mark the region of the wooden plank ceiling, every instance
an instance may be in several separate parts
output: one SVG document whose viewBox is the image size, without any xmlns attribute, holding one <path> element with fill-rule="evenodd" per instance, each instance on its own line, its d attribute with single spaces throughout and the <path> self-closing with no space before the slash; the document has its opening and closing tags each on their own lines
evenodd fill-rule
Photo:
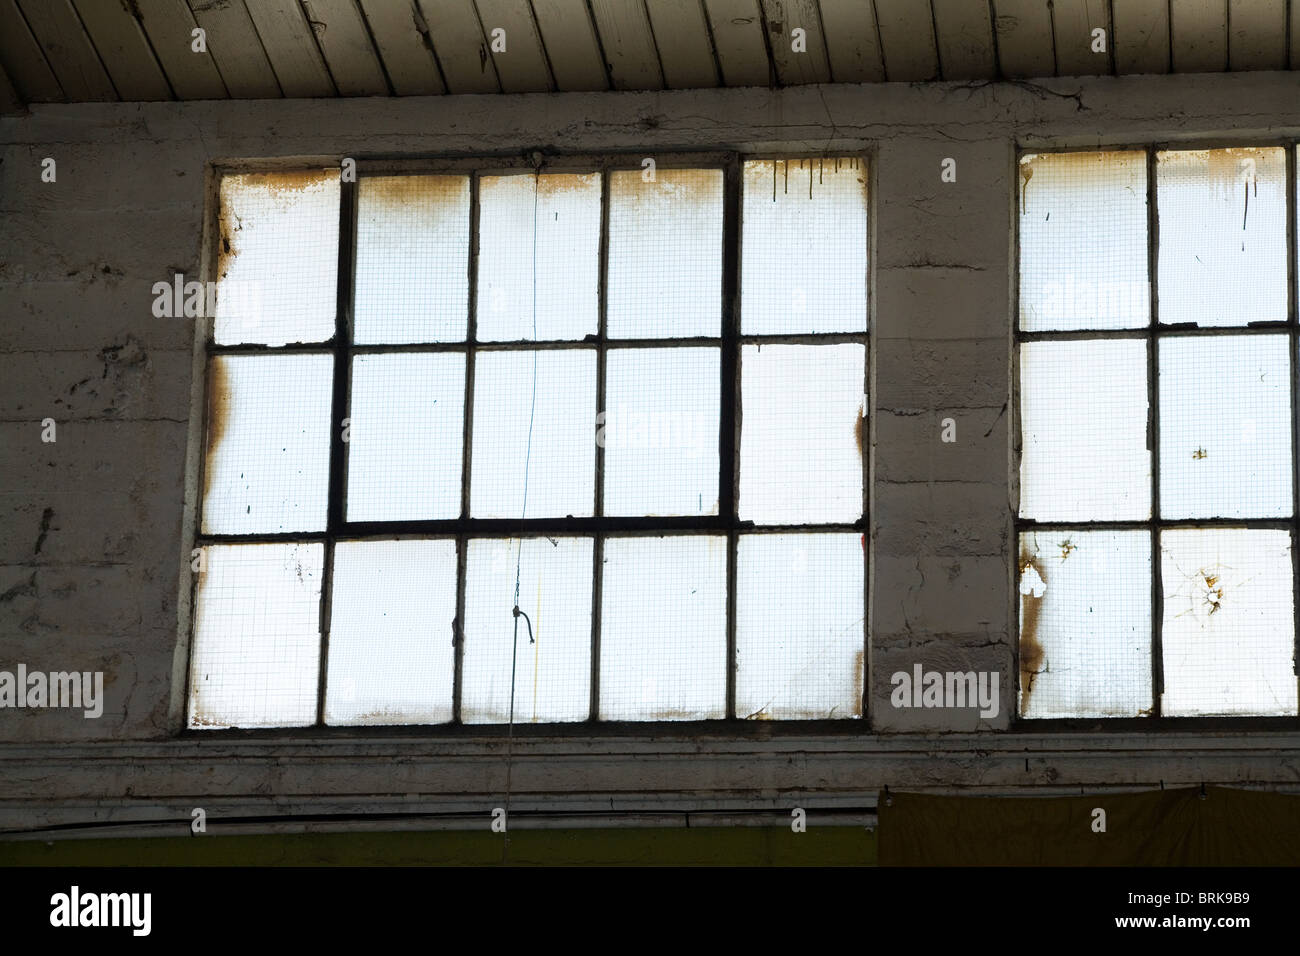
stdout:
<svg viewBox="0 0 1300 956">
<path fill-rule="evenodd" d="M 0 111 L 19 112 L 28 103 L 624 90 L 941 80 L 971 81 L 1076 75 L 1300 69 L 1300 0 L 0 0 Z M 202 30 L 205 50 L 193 38 Z"/>
</svg>

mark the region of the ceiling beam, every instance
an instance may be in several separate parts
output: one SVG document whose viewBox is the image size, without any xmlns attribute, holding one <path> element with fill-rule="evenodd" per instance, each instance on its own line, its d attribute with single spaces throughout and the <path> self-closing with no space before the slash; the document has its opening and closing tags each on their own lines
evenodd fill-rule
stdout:
<svg viewBox="0 0 1300 956">
<path fill-rule="evenodd" d="M 8 115 L 27 113 L 26 106 L 23 102 L 18 92 L 10 80 L 2 65 L 0 65 L 0 113 Z"/>
</svg>

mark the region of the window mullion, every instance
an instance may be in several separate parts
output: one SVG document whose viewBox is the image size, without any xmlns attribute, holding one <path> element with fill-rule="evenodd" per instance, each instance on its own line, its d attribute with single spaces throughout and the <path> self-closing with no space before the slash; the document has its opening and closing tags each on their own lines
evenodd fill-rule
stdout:
<svg viewBox="0 0 1300 956">
<path fill-rule="evenodd" d="M 1300 676 L 1300 529 L 1295 522 L 1300 522 L 1300 416 L 1296 402 L 1300 396 L 1300 370 L 1298 350 L 1300 341 L 1297 337 L 1297 328 L 1300 324 L 1300 249 L 1297 244 L 1298 219 L 1300 210 L 1297 205 L 1297 155 L 1300 151 L 1300 144 L 1296 144 L 1286 151 L 1286 211 L 1288 290 L 1288 322 L 1290 329 L 1288 344 L 1290 374 L 1292 484 L 1293 504 L 1291 545 L 1292 549 L 1293 581 L 1293 673 Z"/>
<path fill-rule="evenodd" d="M 1152 702 L 1151 717 L 1161 717 L 1164 676 L 1162 641 L 1163 629 L 1163 590 L 1160 527 L 1160 438 L 1159 415 L 1159 297 L 1158 288 L 1159 266 L 1159 223 L 1157 203 L 1157 157 L 1155 148 L 1148 148 L 1146 152 L 1148 239 L 1149 324 L 1148 353 L 1148 382 L 1149 447 L 1151 458 L 1151 526 Z"/>
<path fill-rule="evenodd" d="M 726 579 L 727 595 L 726 620 L 726 718 L 736 718 L 736 668 L 738 516 L 738 487 L 740 375 L 740 268 L 742 167 L 739 157 L 733 155 L 727 162 L 724 173 L 724 248 L 723 252 L 721 333 L 722 339 L 719 420 L 719 513 L 729 524 Z"/>
<path fill-rule="evenodd" d="M 596 407 L 598 412 L 606 411 L 607 321 L 608 248 L 610 197 L 610 170 L 604 167 L 601 172 L 599 249 L 597 299 L 597 336 Z M 603 588 L 603 559 L 605 534 L 598 531 L 593 538 L 593 571 L 592 588 L 589 699 L 589 720 L 596 721 L 600 720 L 600 658 Z M 605 459 L 603 443 L 597 441 L 594 458 L 594 504 L 593 513 L 599 524 L 604 517 L 604 471 Z"/>
<path fill-rule="evenodd" d="M 478 302 L 477 285 L 479 250 L 479 196 L 480 174 L 476 172 L 470 174 L 470 218 L 467 293 L 465 363 L 465 388 L 462 457 L 461 518 L 464 522 L 470 518 L 472 467 L 472 449 Z M 458 554 L 456 592 L 456 641 L 453 669 L 453 724 L 462 722 L 463 666 L 465 638 L 465 605 L 469 536 L 467 532 L 457 534 Z"/>
<path fill-rule="evenodd" d="M 343 439 L 343 421 L 348 416 L 350 368 L 349 351 L 355 278 L 357 201 L 358 191 L 356 181 L 341 177 L 340 195 L 336 314 L 333 348 L 334 357 L 332 407 L 330 426 L 330 447 L 329 484 L 321 591 L 319 675 L 316 725 L 324 725 L 327 690 L 335 541 L 344 521 L 345 507 L 346 448 Z"/>
</svg>

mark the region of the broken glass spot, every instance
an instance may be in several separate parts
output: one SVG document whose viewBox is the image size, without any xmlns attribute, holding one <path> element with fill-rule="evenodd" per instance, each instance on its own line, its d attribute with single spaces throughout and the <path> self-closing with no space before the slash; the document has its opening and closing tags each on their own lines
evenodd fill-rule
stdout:
<svg viewBox="0 0 1300 956">
<path fill-rule="evenodd" d="M 1291 538 L 1287 530 L 1228 528 L 1169 529 L 1161 533 L 1161 568 L 1164 598 L 1162 635 L 1165 681 L 1161 712 L 1169 716 L 1297 714 L 1297 681 L 1293 670 L 1294 620 Z"/>
</svg>

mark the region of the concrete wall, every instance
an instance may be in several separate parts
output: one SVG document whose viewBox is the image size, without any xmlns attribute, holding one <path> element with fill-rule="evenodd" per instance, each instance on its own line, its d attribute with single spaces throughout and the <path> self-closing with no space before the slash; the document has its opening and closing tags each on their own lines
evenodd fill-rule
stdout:
<svg viewBox="0 0 1300 956">
<path fill-rule="evenodd" d="M 1010 360 L 1016 146 L 1271 139 L 1300 137 L 1300 75 L 1262 73 L 993 83 L 359 100 L 47 106 L 0 122 L 0 665 L 105 671 L 107 705 L 97 721 L 63 710 L 0 710 L 0 828 L 89 819 L 187 819 L 191 805 L 233 813 L 356 812 L 379 809 L 478 815 L 499 804 L 506 771 L 502 740 L 477 734 L 180 737 L 179 627 L 188 577 L 187 450 L 192 444 L 194 320 L 153 318 L 151 284 L 203 269 L 206 185 L 213 162 L 278 157 L 336 162 L 341 157 L 529 150 L 858 149 L 874 152 L 872 670 L 871 731 L 774 735 L 770 724 L 692 736 L 643 733 L 601 736 L 522 732 L 514 740 L 514 807 L 612 811 L 871 806 L 878 787 L 1062 790 L 1205 782 L 1287 785 L 1300 783 L 1300 727 L 1293 720 L 1276 730 L 1076 731 L 1067 734 L 1008 729 L 1014 703 L 1013 448 Z M 891 709 L 889 675 L 918 661 L 931 668 L 1001 672 L 1001 716 L 981 722 L 973 712 Z M 958 442 L 940 443 L 940 419 L 956 419 Z M 42 443 L 40 420 L 57 420 L 57 443 Z M 940 161 L 957 160 L 957 182 L 940 182 Z M 57 182 L 41 182 L 42 158 L 57 161 Z"/>
</svg>

